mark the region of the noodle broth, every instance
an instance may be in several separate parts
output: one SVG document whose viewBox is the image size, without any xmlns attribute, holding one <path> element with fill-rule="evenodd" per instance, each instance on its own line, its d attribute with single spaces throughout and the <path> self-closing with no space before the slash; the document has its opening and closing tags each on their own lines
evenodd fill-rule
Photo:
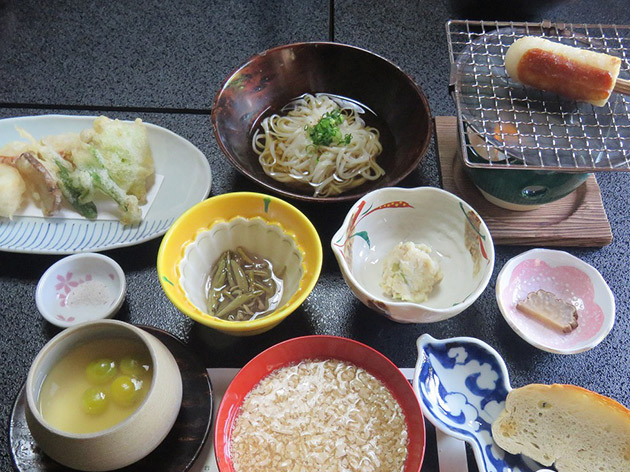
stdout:
<svg viewBox="0 0 630 472">
<path fill-rule="evenodd" d="M 382 151 L 373 158 L 375 165 L 381 168 L 381 173 L 373 179 L 364 179 L 356 185 L 347 186 L 340 191 L 334 191 L 330 193 L 320 191 L 317 184 L 305 179 L 283 176 L 277 177 L 272 175 L 262 166 L 268 176 L 293 189 L 299 190 L 317 197 L 333 197 L 340 194 L 348 193 L 358 187 L 365 191 L 375 187 L 392 169 L 393 157 L 395 153 L 395 140 L 385 120 L 364 104 L 352 99 L 338 95 L 320 93 L 315 95 L 316 98 L 324 97 L 330 99 L 341 108 L 345 110 L 351 110 L 364 122 L 367 129 L 371 128 L 377 131 L 378 137 Z M 286 116 L 289 112 L 295 109 L 295 104 L 306 97 L 312 97 L 312 95 L 305 94 L 292 100 L 281 108 L 269 108 L 255 121 L 250 131 L 252 146 L 251 151 L 252 159 L 260 161 L 260 157 L 255 148 L 256 135 L 261 131 L 264 121 L 274 115 Z M 339 178 L 339 169 L 336 167 L 333 182 L 337 184 L 347 179 Z M 315 125 L 320 117 L 314 116 L 310 121 L 311 125 Z M 309 131 L 304 130 L 304 135 Z"/>
</svg>

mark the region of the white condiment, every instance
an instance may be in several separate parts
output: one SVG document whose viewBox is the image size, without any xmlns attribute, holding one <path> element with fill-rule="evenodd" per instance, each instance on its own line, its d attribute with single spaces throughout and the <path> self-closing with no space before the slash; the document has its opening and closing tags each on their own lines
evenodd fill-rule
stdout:
<svg viewBox="0 0 630 472">
<path fill-rule="evenodd" d="M 82 306 L 89 305 L 94 306 L 107 304 L 110 300 L 109 290 L 106 284 L 97 280 L 88 280 L 72 289 L 68 294 L 66 300 L 66 305 L 71 307 L 76 306 Z"/>
<path fill-rule="evenodd" d="M 442 280 L 443 276 L 439 263 L 432 256 L 432 249 L 425 244 L 417 244 L 413 242 L 401 242 L 391 250 L 384 260 L 381 286 L 385 294 L 395 299 L 420 303 L 426 301 L 435 286 Z"/>
</svg>

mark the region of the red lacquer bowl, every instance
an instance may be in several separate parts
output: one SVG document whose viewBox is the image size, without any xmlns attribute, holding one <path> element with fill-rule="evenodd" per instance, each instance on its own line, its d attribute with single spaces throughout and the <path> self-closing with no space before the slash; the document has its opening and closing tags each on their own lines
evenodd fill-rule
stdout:
<svg viewBox="0 0 630 472">
<path fill-rule="evenodd" d="M 306 336 L 288 340 L 275 345 L 259 354 L 241 369 L 228 387 L 218 409 L 215 422 L 214 446 L 218 467 L 221 472 L 234 472 L 230 451 L 230 443 L 234 422 L 244 399 L 248 392 L 270 373 L 278 368 L 293 364 L 306 359 L 335 359 L 348 362 L 364 369 L 381 381 L 391 392 L 401 407 L 405 416 L 409 441 L 408 456 L 404 472 L 419 472 L 423 461 L 425 446 L 425 432 L 423 416 L 416 396 L 409 382 L 397 367 L 387 358 L 377 351 L 361 343 L 343 337 L 327 336 Z"/>
</svg>

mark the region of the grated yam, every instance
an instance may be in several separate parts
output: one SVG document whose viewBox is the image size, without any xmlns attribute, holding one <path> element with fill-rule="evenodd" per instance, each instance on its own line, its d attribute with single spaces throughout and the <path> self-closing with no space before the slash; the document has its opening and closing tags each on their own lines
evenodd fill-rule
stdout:
<svg viewBox="0 0 630 472">
<path fill-rule="evenodd" d="M 246 396 L 235 421 L 231 445 L 231 456 L 236 472 L 288 471 L 293 472 L 352 472 L 402 472 L 406 461 L 408 441 L 405 419 L 401 408 L 391 393 L 380 381 L 363 369 L 351 364 L 336 360 L 306 360 L 294 365 L 278 369 L 267 376 Z"/>
</svg>

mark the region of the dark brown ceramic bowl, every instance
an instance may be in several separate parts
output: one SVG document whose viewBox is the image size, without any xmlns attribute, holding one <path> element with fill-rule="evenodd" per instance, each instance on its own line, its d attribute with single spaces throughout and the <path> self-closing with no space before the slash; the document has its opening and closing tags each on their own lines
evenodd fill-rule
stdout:
<svg viewBox="0 0 630 472">
<path fill-rule="evenodd" d="M 284 196 L 306 201 L 330 202 L 355 200 L 372 190 L 396 184 L 414 170 L 427 151 L 432 132 L 431 114 L 427 100 L 421 89 L 410 77 L 389 61 L 364 49 L 337 43 L 312 42 L 293 44 L 277 47 L 256 55 L 230 75 L 216 96 L 212 112 L 212 121 L 216 138 L 221 149 L 235 168 L 246 176 L 270 190 Z M 318 197 L 275 180 L 265 174 L 251 145 L 253 132 L 263 118 L 272 113 L 278 113 L 288 102 L 306 93 L 325 93 L 344 97 L 357 102 L 373 111 L 376 116 L 374 126 L 379 129 L 384 150 L 377 160 L 387 173 L 380 180 L 366 183 L 338 196 Z"/>
</svg>

